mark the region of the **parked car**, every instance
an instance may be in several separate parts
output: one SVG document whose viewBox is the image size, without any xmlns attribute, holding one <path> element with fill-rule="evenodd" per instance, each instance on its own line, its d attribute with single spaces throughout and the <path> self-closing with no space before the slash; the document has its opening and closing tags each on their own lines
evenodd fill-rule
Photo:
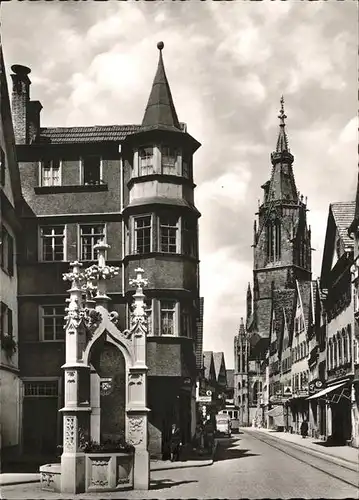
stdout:
<svg viewBox="0 0 359 500">
<path fill-rule="evenodd" d="M 217 414 L 216 417 L 216 430 L 218 434 L 223 434 L 229 437 L 231 436 L 231 420 L 229 416 L 230 415 L 222 414 Z"/>
</svg>

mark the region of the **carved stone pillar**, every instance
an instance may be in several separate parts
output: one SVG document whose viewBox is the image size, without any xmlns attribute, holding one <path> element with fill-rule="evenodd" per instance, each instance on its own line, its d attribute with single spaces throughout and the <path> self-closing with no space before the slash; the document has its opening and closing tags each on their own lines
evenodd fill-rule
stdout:
<svg viewBox="0 0 359 500">
<path fill-rule="evenodd" d="M 134 297 L 134 306 L 131 315 L 131 329 L 134 352 L 134 365 L 129 369 L 128 382 L 128 400 L 127 415 L 126 438 L 135 448 L 134 485 L 134 489 L 138 489 L 149 490 L 150 471 L 148 447 L 148 414 L 149 410 L 147 407 L 147 377 L 146 350 L 147 318 L 144 306 L 144 301 L 143 286 L 147 285 L 147 281 L 142 276 L 143 270 L 139 268 L 135 270 L 136 274 L 136 278 L 130 281 L 130 285 L 136 285 L 136 290 Z"/>
<path fill-rule="evenodd" d="M 81 263 L 75 262 L 71 264 L 73 271 L 64 275 L 64 279 L 72 282 L 68 304 L 65 328 L 66 332 L 66 362 L 62 367 L 65 372 L 65 406 L 60 410 L 63 414 L 63 453 L 61 457 L 61 492 L 74 494 L 85 491 L 85 457 L 81 449 L 81 442 L 89 438 L 89 422 L 91 409 L 90 404 L 89 367 L 82 362 L 82 353 L 86 341 L 83 321 L 82 294 L 81 283 L 83 276 L 80 272 Z"/>
</svg>

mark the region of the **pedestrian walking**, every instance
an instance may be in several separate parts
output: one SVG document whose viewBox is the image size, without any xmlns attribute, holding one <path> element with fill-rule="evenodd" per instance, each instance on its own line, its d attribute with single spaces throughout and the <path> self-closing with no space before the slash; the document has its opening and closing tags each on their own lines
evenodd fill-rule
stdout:
<svg viewBox="0 0 359 500">
<path fill-rule="evenodd" d="M 306 438 L 308 435 L 308 422 L 305 420 L 304 420 L 301 425 L 301 429 L 300 429 L 302 437 L 302 438 Z"/>
<path fill-rule="evenodd" d="M 182 444 L 181 439 L 181 435 L 180 428 L 176 425 L 178 424 L 173 424 L 172 426 L 171 443 L 171 461 L 178 461 L 180 456 L 181 448 Z"/>
</svg>

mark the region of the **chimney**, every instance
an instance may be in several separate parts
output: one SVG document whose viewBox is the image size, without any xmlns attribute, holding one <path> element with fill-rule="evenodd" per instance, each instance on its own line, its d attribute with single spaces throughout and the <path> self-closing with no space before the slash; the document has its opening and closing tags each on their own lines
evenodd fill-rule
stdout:
<svg viewBox="0 0 359 500">
<path fill-rule="evenodd" d="M 30 95 L 30 86 L 31 82 L 28 75 L 31 71 L 28 67 L 20 65 L 13 65 L 11 68 L 13 72 L 11 75 L 13 81 L 12 102 L 12 111 L 16 144 L 28 144 L 28 107 Z"/>
<path fill-rule="evenodd" d="M 27 115 L 28 119 L 28 141 L 30 144 L 36 140 L 39 134 L 40 130 L 40 113 L 42 109 L 42 105 L 41 105 L 40 101 L 29 101 L 28 111 Z"/>
</svg>

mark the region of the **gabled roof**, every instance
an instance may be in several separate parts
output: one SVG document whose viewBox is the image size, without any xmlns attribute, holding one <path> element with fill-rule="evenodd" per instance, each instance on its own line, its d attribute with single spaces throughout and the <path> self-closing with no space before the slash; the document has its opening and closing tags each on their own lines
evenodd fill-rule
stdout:
<svg viewBox="0 0 359 500">
<path fill-rule="evenodd" d="M 227 384 L 227 388 L 230 389 L 234 388 L 234 369 L 228 369 L 226 370 Z"/>
<path fill-rule="evenodd" d="M 280 354 L 283 340 L 285 321 L 288 327 L 289 339 L 291 336 L 291 329 L 293 321 L 294 308 L 296 292 L 292 289 L 278 289 L 273 292 L 273 310 L 275 315 L 278 344 L 278 351 Z"/>
<path fill-rule="evenodd" d="M 305 323 L 305 327 L 308 328 L 309 324 L 310 306 L 311 285 L 311 281 L 298 281 L 297 283 L 300 296 L 300 301 L 301 301 L 304 318 Z"/>
<path fill-rule="evenodd" d="M 225 370 L 224 353 L 222 352 L 214 352 L 213 355 L 214 365 L 216 377 L 217 382 L 222 369 L 223 370 L 225 375 Z"/>
<path fill-rule="evenodd" d="M 331 203 L 329 207 L 326 231 L 323 254 L 321 272 L 321 287 L 327 288 L 327 280 L 333 266 L 333 258 L 336 254 L 336 235 L 338 232 L 340 240 L 343 244 L 342 249 L 348 249 L 352 251 L 354 248 L 354 241 L 349 237 L 348 230 L 354 218 L 355 208 L 355 201 L 343 202 Z"/>
<path fill-rule="evenodd" d="M 339 234 L 345 246 L 352 248 L 354 243 L 352 239 L 348 236 L 348 230 L 354 218 L 355 212 L 355 201 L 349 202 L 342 202 L 332 203 L 330 206 Z"/>
<path fill-rule="evenodd" d="M 130 125 L 108 125 L 104 126 L 100 125 L 85 127 L 52 127 L 40 128 L 39 136 L 35 143 L 63 144 L 84 143 L 94 143 L 112 141 L 121 142 L 129 135 L 139 131 L 140 125 Z"/>
<path fill-rule="evenodd" d="M 216 378 L 216 376 L 213 359 L 213 352 L 211 351 L 205 351 L 204 350 L 203 355 L 204 376 L 207 380 L 210 380 L 212 375 L 213 378 Z"/>
</svg>

